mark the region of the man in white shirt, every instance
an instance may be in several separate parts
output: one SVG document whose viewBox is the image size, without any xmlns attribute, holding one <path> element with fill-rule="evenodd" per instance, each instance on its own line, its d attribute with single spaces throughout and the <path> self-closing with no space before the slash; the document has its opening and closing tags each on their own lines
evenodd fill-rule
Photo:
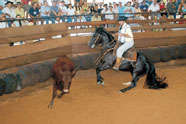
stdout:
<svg viewBox="0 0 186 124">
<path fill-rule="evenodd" d="M 66 6 L 65 5 L 65 1 L 63 1 L 59 3 L 59 7 L 61 10 L 61 16 L 67 15 L 68 10 Z M 65 22 L 65 18 L 63 17 L 61 17 L 62 21 Z"/>
<path fill-rule="evenodd" d="M 116 62 L 113 68 L 116 71 L 120 70 L 119 69 L 119 67 L 121 63 L 122 56 L 126 51 L 134 46 L 133 34 L 131 28 L 126 22 L 126 21 L 128 18 L 124 16 L 119 16 L 118 22 L 119 20 L 120 28 L 118 34 L 118 40 L 119 44 L 123 44 L 117 49 L 116 54 L 117 57 Z"/>
<path fill-rule="evenodd" d="M 155 1 L 149 6 L 148 10 L 149 12 L 153 12 L 151 15 L 151 17 L 152 19 L 156 19 L 160 17 L 160 13 L 159 15 L 160 10 L 159 3 L 158 5 L 157 0 L 153 0 Z"/>
<path fill-rule="evenodd" d="M 67 23 L 71 23 L 73 18 L 74 18 L 74 22 L 76 22 L 76 18 L 71 15 L 75 15 L 75 13 L 74 9 L 73 9 L 71 4 L 70 3 L 67 11 L 67 15 L 70 17 L 67 17 Z"/>
<path fill-rule="evenodd" d="M 14 19 L 16 16 L 15 10 L 12 8 L 13 2 L 9 1 L 7 1 L 5 5 L 6 5 L 5 9 L 4 7 L 2 11 L 6 16 L 7 20 L 10 19 Z M 8 24 L 9 27 L 11 27 L 11 23 L 13 22 L 9 21 Z"/>
</svg>

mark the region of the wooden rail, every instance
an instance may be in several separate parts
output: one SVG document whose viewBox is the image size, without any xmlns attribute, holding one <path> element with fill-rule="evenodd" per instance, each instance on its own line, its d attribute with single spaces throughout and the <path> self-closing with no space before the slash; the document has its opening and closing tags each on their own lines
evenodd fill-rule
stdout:
<svg viewBox="0 0 186 124">
<path fill-rule="evenodd" d="M 25 27 L 16 28 L 0 29 L 0 44 L 7 44 L 11 42 L 20 41 L 31 40 L 39 38 L 47 38 L 56 35 L 63 35 L 62 39 L 52 39 L 36 43 L 17 46 L 11 47 L 13 46 L 8 46 L 0 48 L 0 70 L 14 67 L 23 65 L 56 57 L 65 54 L 74 54 L 81 53 L 94 52 L 98 50 L 88 48 L 87 44 L 91 37 L 91 36 L 68 37 L 67 34 L 80 33 L 94 32 L 95 30 L 94 26 L 98 25 L 109 24 L 117 24 L 119 22 L 115 21 L 102 21 L 100 22 L 95 22 L 73 23 L 68 23 L 70 24 L 65 23 L 45 25 Z M 152 32 L 142 32 L 134 33 L 135 47 L 138 48 L 155 47 L 162 46 L 175 45 L 186 44 L 186 30 L 180 30 L 176 31 L 166 30 L 168 31 Z M 172 24 L 166 23 L 162 25 L 148 25 L 161 20 L 130 20 L 129 23 L 149 24 L 144 26 L 141 25 L 137 27 L 132 27 L 132 30 L 143 30 L 162 29 L 181 28 L 185 28 L 186 24 Z M 93 28 L 68 30 L 68 26 L 80 26 L 82 25 L 92 25 Z M 116 25 L 116 27 L 112 27 L 106 28 L 107 31 L 114 32 L 118 30 L 118 26 Z M 167 20 L 168 22 L 177 21 L 181 21 L 177 19 L 175 20 Z"/>
</svg>

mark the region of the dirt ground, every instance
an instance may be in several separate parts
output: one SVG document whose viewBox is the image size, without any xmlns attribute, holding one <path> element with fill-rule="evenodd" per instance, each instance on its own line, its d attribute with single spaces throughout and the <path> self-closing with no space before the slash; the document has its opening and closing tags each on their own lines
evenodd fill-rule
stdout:
<svg viewBox="0 0 186 124">
<path fill-rule="evenodd" d="M 96 79 L 95 70 L 79 71 L 76 76 L 73 80 L 70 94 L 66 95 L 61 99 L 55 99 L 54 105 L 53 109 L 48 109 L 48 104 L 51 98 L 52 92 L 52 78 L 44 84 L 38 84 L 38 85 L 23 89 L 22 91 L 7 95 L 0 96 L 0 123 L 3 124 L 185 124 L 186 122 L 186 66 L 173 66 L 175 67 L 157 68 L 157 75 L 163 75 L 167 76 L 167 80 L 170 87 L 164 90 L 156 90 L 144 89 L 143 86 L 146 77 L 141 78 L 138 83 L 137 87 L 123 94 L 119 94 L 118 92 L 120 89 L 125 87 L 121 83 L 130 81 L 131 77 L 129 72 L 115 72 L 111 70 L 106 71 L 101 73 L 105 79 L 105 85 L 104 87 L 96 85 Z"/>
</svg>

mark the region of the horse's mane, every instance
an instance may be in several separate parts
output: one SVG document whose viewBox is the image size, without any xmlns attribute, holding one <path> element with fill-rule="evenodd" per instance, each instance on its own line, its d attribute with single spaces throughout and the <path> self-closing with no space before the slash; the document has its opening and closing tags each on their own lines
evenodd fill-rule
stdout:
<svg viewBox="0 0 186 124">
<path fill-rule="evenodd" d="M 107 32 L 105 28 L 104 27 L 100 27 L 96 29 L 96 33 L 97 32 L 100 34 L 105 33 L 108 37 L 111 42 L 114 38 L 111 33 Z"/>
</svg>

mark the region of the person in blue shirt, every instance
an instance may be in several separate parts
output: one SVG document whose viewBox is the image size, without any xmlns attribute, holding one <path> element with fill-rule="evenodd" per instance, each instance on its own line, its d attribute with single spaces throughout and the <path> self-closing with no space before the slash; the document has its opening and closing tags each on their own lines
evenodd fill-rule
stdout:
<svg viewBox="0 0 186 124">
<path fill-rule="evenodd" d="M 55 1 L 53 1 L 52 4 L 51 8 L 50 6 L 51 12 L 50 16 L 54 18 L 52 18 L 51 17 L 52 23 L 55 23 L 55 20 L 60 21 L 60 18 L 58 17 L 59 18 L 55 18 L 53 17 L 60 16 L 61 15 L 61 11 L 59 7 L 57 6 Z"/>
<path fill-rule="evenodd" d="M 148 18 L 148 14 L 145 13 L 148 11 L 148 5 L 147 5 L 145 0 L 144 0 L 141 5 L 140 8 L 140 9 L 143 14 L 142 15 L 147 19 Z"/>
<path fill-rule="evenodd" d="M 49 24 L 49 16 L 51 13 L 50 7 L 48 5 L 47 1 L 44 1 L 44 3 L 41 7 L 41 11 L 40 9 L 41 13 L 41 17 L 45 19 L 44 20 L 46 21 L 46 24 Z M 43 25 L 43 20 L 42 23 Z"/>
<path fill-rule="evenodd" d="M 135 11 L 133 7 L 131 5 L 131 1 L 128 1 L 126 4 L 125 9 L 124 7 L 124 12 L 125 14 L 126 12 L 125 17 L 132 18 L 134 19 L 134 14 L 132 14 L 136 12 Z"/>
<path fill-rule="evenodd" d="M 119 2 L 118 10 L 119 12 L 119 16 L 124 16 L 124 7 L 123 7 L 121 2 Z"/>
<path fill-rule="evenodd" d="M 32 6 L 29 10 L 29 14 L 31 18 L 34 18 L 40 17 L 39 9 L 37 7 L 37 2 L 33 2 L 32 5 Z M 34 25 L 36 25 L 36 20 L 34 19 L 33 22 L 34 20 Z"/>
</svg>

